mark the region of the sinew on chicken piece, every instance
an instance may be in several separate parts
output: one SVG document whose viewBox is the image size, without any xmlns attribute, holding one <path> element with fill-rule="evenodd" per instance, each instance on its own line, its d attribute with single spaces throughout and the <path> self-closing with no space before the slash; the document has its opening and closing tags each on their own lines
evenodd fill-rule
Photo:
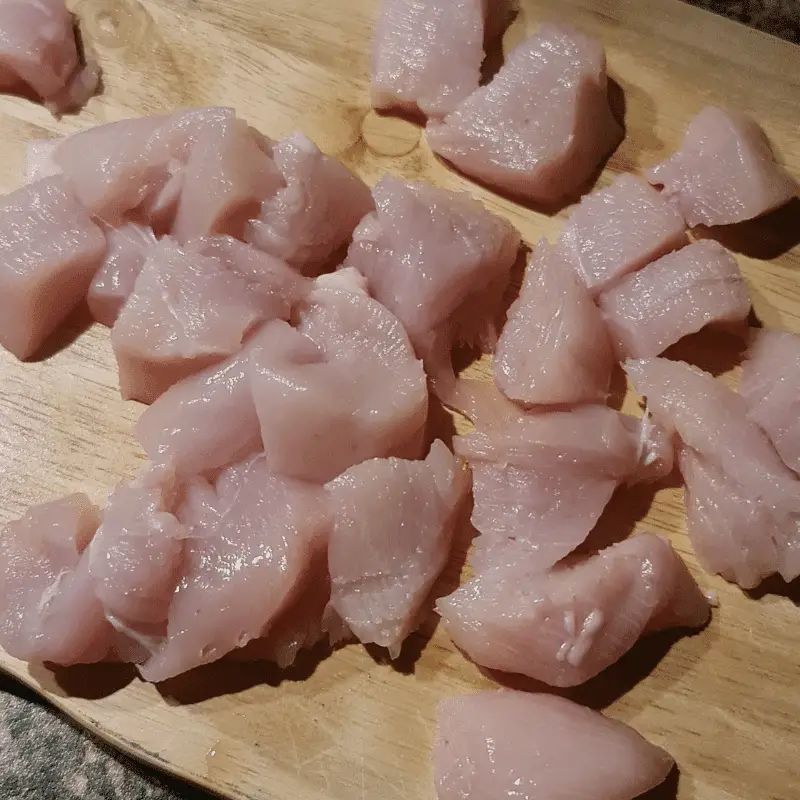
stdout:
<svg viewBox="0 0 800 800">
<path fill-rule="evenodd" d="M 567 26 L 545 23 L 536 34 L 512 50 L 504 65 L 490 83 L 476 90 L 441 121 L 430 120 L 425 131 L 431 149 L 467 175 L 516 195 L 544 204 L 562 202 L 581 190 L 622 138 L 622 129 L 612 115 L 608 102 L 605 53 L 601 43 Z"/>
<path fill-rule="evenodd" d="M 699 628 L 707 622 L 710 612 L 708 603 L 683 562 L 666 540 L 653 534 L 640 534 L 590 556 L 560 564 L 541 572 L 536 561 L 524 548 L 507 548 L 504 558 L 495 558 L 490 567 L 481 570 L 454 593 L 436 602 L 446 630 L 456 645 L 482 666 L 507 672 L 523 674 L 552 686 L 572 686 L 585 682 L 616 662 L 646 633 L 673 627 Z"/>
<path fill-rule="evenodd" d="M 133 480 L 122 482 L 110 496 L 99 527 L 87 550 L 89 570 L 95 594 L 102 605 L 105 617 L 115 630 L 137 643 L 146 655 L 164 635 L 171 598 L 183 572 L 185 543 L 188 532 L 175 515 L 183 487 L 172 464 L 167 463 L 146 467 Z"/>
</svg>

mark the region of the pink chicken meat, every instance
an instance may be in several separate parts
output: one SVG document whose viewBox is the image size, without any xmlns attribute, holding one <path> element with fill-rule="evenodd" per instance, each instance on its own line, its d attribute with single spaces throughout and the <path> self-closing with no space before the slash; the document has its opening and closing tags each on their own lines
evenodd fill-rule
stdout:
<svg viewBox="0 0 800 800">
<path fill-rule="evenodd" d="M 106 619 L 116 630 L 138 646 L 138 652 L 133 652 L 130 660 L 143 660 L 165 635 L 167 616 L 172 596 L 181 577 L 184 564 L 185 540 L 189 532 L 174 516 L 184 488 L 179 481 L 171 464 L 147 468 L 132 481 L 122 483 L 111 495 L 100 526 L 87 551 L 90 574 L 95 593 L 102 605 Z"/>
<path fill-rule="evenodd" d="M 147 408 L 136 423 L 134 433 L 149 458 L 155 462 L 169 461 L 180 474 L 187 476 L 206 473 L 246 458 L 262 449 L 261 434 L 250 382 L 249 369 L 250 353 L 263 346 L 275 367 L 284 364 L 301 364 L 318 353 L 313 345 L 283 321 L 276 320 L 265 324 L 240 352 L 220 364 L 176 383 Z"/>
<path fill-rule="evenodd" d="M 74 494 L 55 501 L 32 507 L 22 519 L 7 525 L 2 536 L 4 554 L 0 575 L 0 644 L 11 656 L 33 662 L 47 661 L 65 665 L 97 662 L 111 655 L 115 637 L 114 630 L 104 617 L 102 607 L 94 592 L 85 552 L 100 522 L 100 511 L 84 494 Z"/>
<path fill-rule="evenodd" d="M 336 160 L 323 154 L 313 142 L 301 133 L 295 133 L 273 145 L 272 155 L 285 185 L 261 204 L 258 214 L 247 224 L 244 235 L 246 240 L 267 253 L 284 260 L 305 274 L 314 275 L 320 272 L 351 239 L 353 231 L 361 218 L 374 208 L 367 184 Z"/>
<path fill-rule="evenodd" d="M 764 432 L 748 418 L 746 401 L 707 373 L 685 364 L 657 358 L 625 362 L 625 368 L 637 391 L 647 397 L 648 406 L 656 421 L 676 432 L 681 441 L 680 466 L 686 485 L 687 528 L 702 566 L 745 588 L 753 588 L 770 575 L 778 572 L 788 581 L 800 575 L 800 535 L 797 530 L 800 517 L 800 479 L 784 465 Z"/>
<path fill-rule="evenodd" d="M 534 201 L 547 204 L 562 202 L 580 190 L 599 168 L 602 161 L 622 139 L 622 129 L 613 117 L 608 103 L 605 53 L 600 42 L 566 26 L 545 23 L 536 34 L 515 48 L 508 56 L 504 65 L 488 85 L 478 88 L 441 121 L 430 120 L 425 131 L 431 149 L 469 176 Z"/>
<path fill-rule="evenodd" d="M 436 736 L 434 748 L 434 773 L 439 800 L 579 800 L 632 800 L 663 782 L 674 766 L 674 761 L 665 751 L 651 744 L 630 727 L 562 697 L 501 689 L 445 699 L 439 703 L 436 714 Z"/>
<path fill-rule="evenodd" d="M 542 570 L 547 569 L 580 545 L 594 526 L 618 484 L 627 479 L 636 471 L 639 460 L 639 437 L 627 420 L 632 420 L 605 406 L 587 405 L 572 410 L 529 415 L 513 421 L 506 426 L 489 428 L 454 438 L 454 451 L 468 460 L 473 472 L 474 505 L 472 523 L 480 533 L 471 556 L 471 562 L 478 571 L 512 546 L 528 552 L 528 560 Z"/>
<path fill-rule="evenodd" d="M 355 232 L 345 264 L 354 267 L 366 277 L 371 294 L 398 317 L 406 329 L 418 355 L 422 358 L 438 392 L 446 392 L 454 379 L 450 350 L 458 342 L 482 345 L 487 352 L 493 348 L 497 337 L 495 322 L 520 242 L 520 235 L 506 220 L 489 212 L 466 193 L 454 193 L 425 184 L 408 184 L 391 177 L 383 177 L 373 189 L 376 211 L 362 220 Z"/>
<path fill-rule="evenodd" d="M 106 250 L 106 240 L 101 229 L 94 223 L 61 178 L 56 175 L 25 186 L 0 200 L 0 344 L 22 360 L 34 355 L 45 340 L 83 299 Z"/>
<path fill-rule="evenodd" d="M 748 417 L 766 432 L 783 461 L 795 472 L 800 472 L 800 336 L 791 332 L 764 329 L 754 333 L 743 369 L 740 392 L 747 406 Z"/>
<path fill-rule="evenodd" d="M 496 384 L 510 399 L 528 405 L 578 404 L 588 402 L 604 402 L 609 388 L 613 358 L 605 325 L 585 286 L 559 251 L 545 240 L 541 240 L 534 250 L 527 268 L 520 296 L 511 307 L 496 349 L 493 365 Z"/>
<path fill-rule="evenodd" d="M 469 481 L 459 462 L 440 440 L 436 440 L 425 461 L 408 461 L 394 458 L 369 460 L 352 467 L 326 486 L 331 499 L 334 523 L 329 543 L 328 560 L 332 584 L 331 604 L 339 616 L 361 641 L 387 647 L 393 659 L 399 655 L 403 641 L 419 622 L 419 612 L 435 580 L 446 564 L 457 516 L 469 489 Z"/>
<path fill-rule="evenodd" d="M 89 290 L 87 299 L 90 311 L 95 320 L 109 327 L 113 326 L 129 296 L 132 292 L 137 278 L 148 256 L 156 244 L 157 240 L 151 228 L 130 222 L 117 228 L 104 226 L 107 243 L 107 250 L 105 259 L 95 275 Z"/>
<path fill-rule="evenodd" d="M 541 573 L 537 563 L 520 550 L 509 551 L 510 558 L 499 559 L 452 594 L 436 602 L 446 630 L 455 644 L 481 666 L 506 672 L 523 674 L 549 685 L 563 687 L 585 683 L 622 657 L 646 633 L 673 627 L 699 628 L 709 620 L 710 606 L 684 564 L 667 541 L 653 534 L 640 534 L 579 561 L 558 566 Z"/>
<path fill-rule="evenodd" d="M 703 240 L 667 255 L 625 278 L 621 282 L 600 295 L 598 301 L 618 359 L 654 357 L 688 334 L 694 333 L 706 326 L 731 327 L 746 321 L 751 305 L 749 292 L 735 258 L 714 240 Z"/>
<path fill-rule="evenodd" d="M 317 552 L 325 547 L 330 522 L 323 488 L 270 474 L 262 454 L 224 469 L 213 485 L 195 480 L 177 514 L 180 521 L 189 528 L 182 577 L 170 601 L 166 636 L 139 669 L 146 681 L 162 681 L 205 663 L 209 663 L 267 633 L 270 626 L 292 602 Z"/>
<path fill-rule="evenodd" d="M 525 409 L 508 399 L 498 388 L 494 382 L 473 378 L 459 377 L 453 385 L 452 390 L 441 398 L 444 404 L 470 420 L 476 428 L 482 431 L 491 428 L 503 428 L 526 416 Z"/>
<path fill-rule="evenodd" d="M 588 194 L 572 212 L 558 240 L 558 246 L 580 275 L 593 295 L 607 289 L 624 276 L 641 268 L 650 262 L 688 243 L 684 222 L 679 213 L 653 188 L 634 176 L 621 175 L 607 188 Z"/>
<path fill-rule="evenodd" d="M 325 552 L 321 551 L 313 560 L 301 585 L 297 589 L 294 599 L 270 627 L 266 636 L 252 641 L 243 648 L 232 651 L 228 656 L 229 660 L 244 661 L 272 661 L 280 668 L 284 669 L 294 664 L 300 653 L 323 643 L 334 646 L 353 636 L 329 604 L 331 596 L 331 584 Z"/>
<path fill-rule="evenodd" d="M 298 325 L 294 332 L 304 352 L 292 362 L 276 362 L 268 345 L 252 349 L 250 360 L 250 379 L 267 462 L 273 472 L 320 483 L 333 479 L 349 467 L 367 459 L 386 456 L 417 457 L 421 454 L 428 402 L 425 374 L 397 317 L 365 293 L 362 280 L 356 270 L 345 270 L 318 278 L 313 290 L 299 308 Z"/>
<path fill-rule="evenodd" d="M 99 70 L 95 64 L 81 65 L 73 25 L 73 17 L 63 0 L 0 0 L 0 91 L 19 91 L 25 86 L 41 99 L 49 110 L 57 114 L 78 109 L 95 93 L 99 82 Z"/>
<path fill-rule="evenodd" d="M 419 112 L 427 116 L 440 117 L 454 110 L 460 102 L 478 88 L 484 56 L 484 41 L 497 32 L 507 5 L 501 0 L 459 0 L 455 2 L 412 0 L 383 0 L 382 9 L 373 40 L 371 87 L 372 106 L 380 110 L 396 109 L 413 114 Z M 490 15 L 499 19 L 487 19 Z"/>
<path fill-rule="evenodd" d="M 166 237 L 154 247 L 135 282 L 134 288 L 112 330 L 111 339 L 119 369 L 122 397 L 150 403 L 177 381 L 223 361 L 240 350 L 245 339 L 260 323 L 277 318 L 288 319 L 297 296 L 299 283 L 295 274 L 286 266 L 265 276 L 241 273 L 225 258 L 215 257 L 219 248 L 208 240 L 197 240 L 182 248 Z"/>
<path fill-rule="evenodd" d="M 283 179 L 274 161 L 261 147 L 261 141 L 247 123 L 240 119 L 228 118 L 213 126 L 207 126 L 199 132 L 182 173 L 181 189 L 171 233 L 182 244 L 194 238 L 225 234 L 242 238 L 248 220 L 258 211 L 262 202 L 276 193 L 283 184 Z"/>
<path fill-rule="evenodd" d="M 776 162 L 764 133 L 754 121 L 742 114 L 708 106 L 690 121 L 679 151 L 666 161 L 646 171 L 650 183 L 663 186 L 663 195 L 674 203 L 689 225 L 725 225 L 739 222 L 759 216 L 785 204 L 800 191 L 796 181 Z"/>
<path fill-rule="evenodd" d="M 212 137 L 220 138 L 233 123 L 235 115 L 233 109 L 212 107 L 178 112 L 171 115 L 128 119 L 90 128 L 65 138 L 54 151 L 53 158 L 80 201 L 90 213 L 116 226 L 131 212 L 136 211 L 140 220 L 166 231 L 172 223 L 176 212 L 185 169 L 196 144 Z M 205 186 L 203 195 L 210 194 Z"/>
</svg>

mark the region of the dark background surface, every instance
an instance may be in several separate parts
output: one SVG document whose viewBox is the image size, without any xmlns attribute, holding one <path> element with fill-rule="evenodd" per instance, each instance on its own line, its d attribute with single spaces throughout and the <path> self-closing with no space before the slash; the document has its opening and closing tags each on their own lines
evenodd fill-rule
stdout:
<svg viewBox="0 0 800 800">
<path fill-rule="evenodd" d="M 164 777 L 124 757 L 89 736 L 31 692 L 0 675 L 0 800 L 211 800 L 212 796 L 193 787 Z M 691 3 L 800 44 L 800 0 L 691 0 Z"/>
</svg>

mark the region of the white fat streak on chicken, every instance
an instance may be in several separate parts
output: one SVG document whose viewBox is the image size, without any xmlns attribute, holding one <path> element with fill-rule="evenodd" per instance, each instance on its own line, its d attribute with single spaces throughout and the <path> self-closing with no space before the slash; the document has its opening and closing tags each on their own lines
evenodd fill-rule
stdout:
<svg viewBox="0 0 800 800">
<path fill-rule="evenodd" d="M 572 666 L 578 666 L 584 659 L 592 647 L 595 635 L 601 630 L 604 620 L 604 615 L 601 609 L 594 609 L 583 620 L 580 631 L 577 632 L 575 614 L 573 610 L 566 611 L 564 615 L 565 629 L 571 641 L 565 640 L 556 654 L 556 659 L 560 662 L 566 661 Z"/>
</svg>

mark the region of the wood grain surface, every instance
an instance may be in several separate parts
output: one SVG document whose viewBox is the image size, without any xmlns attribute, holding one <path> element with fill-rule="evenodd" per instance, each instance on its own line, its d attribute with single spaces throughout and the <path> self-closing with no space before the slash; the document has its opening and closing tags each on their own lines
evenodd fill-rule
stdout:
<svg viewBox="0 0 800 800">
<path fill-rule="evenodd" d="M 411 639 L 394 667 L 360 646 L 307 654 L 284 674 L 268 665 L 217 664 L 161 686 L 144 685 L 129 668 L 80 668 L 50 672 L 0 655 L 0 665 L 87 727 L 127 752 L 233 798 L 287 800 L 430 800 L 435 796 L 430 767 L 433 709 L 438 698 L 494 685 L 453 648 L 433 620 Z M 518 226 L 528 243 L 558 230 L 565 212 L 552 217 L 510 202 L 461 178 L 432 156 L 417 126 L 370 112 L 368 96 L 368 53 L 379 0 L 78 0 L 75 4 L 88 48 L 96 53 L 104 69 L 104 92 L 81 115 L 56 121 L 44 110 L 22 99 L 0 98 L 0 189 L 19 186 L 25 141 L 131 116 L 207 104 L 228 104 L 273 138 L 301 129 L 371 182 L 384 172 L 469 191 Z M 644 527 L 668 534 L 704 587 L 717 593 L 720 604 L 708 629 L 692 637 L 655 636 L 639 643 L 619 664 L 570 695 L 631 725 L 675 756 L 681 772 L 653 797 L 687 800 L 795 800 L 800 790 L 800 614 L 797 588 L 771 581 L 750 596 L 699 570 L 685 533 L 681 488 L 620 490 L 602 519 L 595 537 L 611 539 Z M 573 22 L 605 41 L 617 105 L 624 109 L 627 136 L 599 181 L 606 185 L 615 172 L 639 170 L 675 149 L 690 117 L 708 103 L 745 110 L 762 123 L 783 162 L 800 177 L 800 48 L 671 0 L 563 0 L 559 4 L 523 0 L 521 14 L 504 39 L 508 48 L 549 17 Z M 69 491 L 84 490 L 99 502 L 142 462 L 129 430 L 141 407 L 120 401 L 108 334 L 79 311 L 38 361 L 22 364 L 0 352 L 0 523 L 18 516 L 29 506 Z M 736 252 L 751 289 L 757 316 L 764 325 L 800 331 L 800 202 L 779 212 L 716 235 Z M 716 373 L 734 374 L 740 350 L 731 338 L 700 335 L 678 350 Z M 443 580 L 453 586 L 464 558 L 461 552 Z M 452 432 L 453 423 L 443 412 L 437 416 L 442 435 Z M 472 372 L 486 376 L 486 363 L 470 366 Z M 636 409 L 636 398 L 628 396 L 624 407 Z"/>
</svg>

